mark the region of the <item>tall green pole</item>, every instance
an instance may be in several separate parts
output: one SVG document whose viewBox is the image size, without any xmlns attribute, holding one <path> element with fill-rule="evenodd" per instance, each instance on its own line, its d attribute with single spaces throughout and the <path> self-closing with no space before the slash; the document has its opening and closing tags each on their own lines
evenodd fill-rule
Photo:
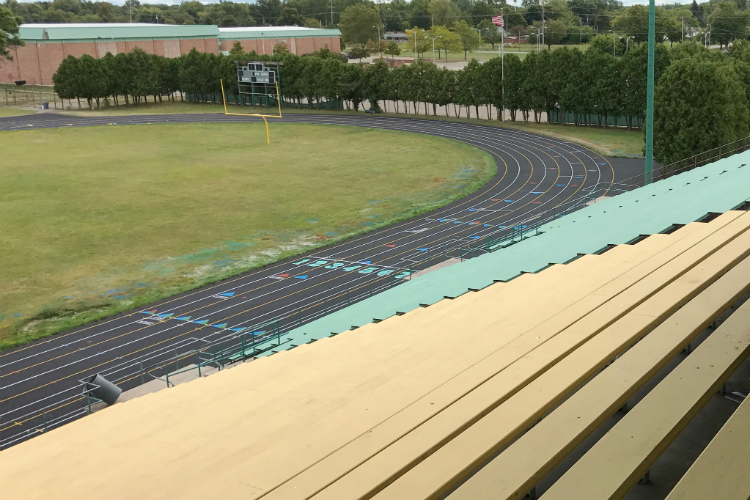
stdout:
<svg viewBox="0 0 750 500">
<path fill-rule="evenodd" d="M 653 124 L 654 102 L 654 61 L 655 39 L 655 0 L 649 0 L 649 21 L 648 44 L 647 90 L 646 134 L 646 145 L 645 180 L 645 184 L 650 184 L 653 180 Z"/>
</svg>

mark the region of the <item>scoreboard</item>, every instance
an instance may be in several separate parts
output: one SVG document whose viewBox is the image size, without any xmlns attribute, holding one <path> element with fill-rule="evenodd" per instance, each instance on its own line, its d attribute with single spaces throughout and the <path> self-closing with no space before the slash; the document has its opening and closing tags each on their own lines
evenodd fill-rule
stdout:
<svg viewBox="0 0 750 500">
<path fill-rule="evenodd" d="M 244 63 L 238 63 L 238 83 L 257 84 L 261 84 L 274 85 L 276 82 L 276 68 L 272 69 L 266 66 L 266 64 L 262 62 L 248 62 Z"/>
</svg>

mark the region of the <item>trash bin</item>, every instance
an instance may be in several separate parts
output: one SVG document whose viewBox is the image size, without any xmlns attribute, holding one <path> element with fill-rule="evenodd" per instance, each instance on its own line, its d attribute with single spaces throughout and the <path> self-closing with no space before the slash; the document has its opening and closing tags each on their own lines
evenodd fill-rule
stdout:
<svg viewBox="0 0 750 500">
<path fill-rule="evenodd" d="M 49 102 L 44 102 L 44 100 L 41 104 L 42 109 L 46 109 L 45 110 L 49 109 Z"/>
<path fill-rule="evenodd" d="M 108 405 L 111 405 L 115 403 L 122 391 L 122 389 L 107 380 L 98 373 L 90 378 L 86 384 L 85 390 L 93 397 L 103 401 Z"/>
</svg>

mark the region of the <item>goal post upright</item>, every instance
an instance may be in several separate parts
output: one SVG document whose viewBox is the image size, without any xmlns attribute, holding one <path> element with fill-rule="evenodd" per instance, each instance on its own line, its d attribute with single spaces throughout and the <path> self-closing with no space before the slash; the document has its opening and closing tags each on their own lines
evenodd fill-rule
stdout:
<svg viewBox="0 0 750 500">
<path fill-rule="evenodd" d="M 280 65 L 277 61 L 275 69 L 267 66 L 265 62 L 257 61 L 237 61 L 238 94 L 241 100 L 243 94 L 250 95 L 251 101 L 255 106 L 255 96 L 264 96 L 267 107 L 270 97 L 276 98 L 278 110 L 278 115 L 258 113 L 236 113 L 228 111 L 225 91 L 222 78 L 220 82 L 225 115 L 262 117 L 266 126 L 267 144 L 270 144 L 270 136 L 267 118 L 282 118 L 280 89 L 279 84 Z M 269 92 L 274 90 L 275 93 Z"/>
</svg>

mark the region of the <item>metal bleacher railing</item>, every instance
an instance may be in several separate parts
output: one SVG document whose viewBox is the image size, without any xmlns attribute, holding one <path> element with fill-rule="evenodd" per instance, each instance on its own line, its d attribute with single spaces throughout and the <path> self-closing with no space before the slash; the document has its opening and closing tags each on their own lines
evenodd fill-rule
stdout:
<svg viewBox="0 0 750 500">
<path fill-rule="evenodd" d="M 469 259 L 504 248 L 540 234 L 543 225 L 607 197 L 631 190 L 642 185 L 644 176 L 640 174 L 607 187 L 592 187 L 575 199 L 529 216 L 525 220 L 492 232 L 477 239 L 424 254 L 424 258 L 414 262 L 410 267 L 337 292 L 301 309 L 246 328 L 239 332 L 227 329 L 223 337 L 194 349 L 186 349 L 186 345 L 171 345 L 152 352 L 144 358 L 125 361 L 102 372 L 107 379 L 128 389 L 157 379 L 171 387 L 176 376 L 193 370 L 202 377 L 207 369 L 220 370 L 231 364 L 297 346 L 289 338 L 285 339 L 282 334 L 408 281 L 414 273 L 449 259 Z M 10 422 L 0 422 L 0 433 L 8 432 L 17 426 L 22 428 L 16 433 L 0 439 L 0 450 L 90 413 L 97 400 L 91 396 L 91 386 L 82 383 L 79 391 L 69 396 L 57 399 L 53 394 L 54 403 L 36 405 L 23 415 L 17 416 Z M 655 182 L 746 150 L 750 141 L 746 138 L 656 169 L 654 175 Z M 154 314 L 154 320 L 165 320 Z"/>
</svg>

